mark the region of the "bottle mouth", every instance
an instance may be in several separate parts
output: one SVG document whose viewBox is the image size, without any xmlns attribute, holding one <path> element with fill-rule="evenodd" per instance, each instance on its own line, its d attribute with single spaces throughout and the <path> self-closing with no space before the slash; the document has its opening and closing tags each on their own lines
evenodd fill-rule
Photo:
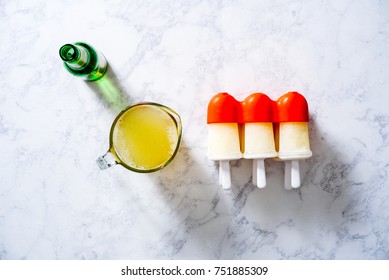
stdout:
<svg viewBox="0 0 389 280">
<path fill-rule="evenodd" d="M 74 46 L 70 44 L 66 44 L 60 48 L 59 53 L 62 60 L 67 62 L 75 60 L 78 56 L 78 49 Z"/>
</svg>

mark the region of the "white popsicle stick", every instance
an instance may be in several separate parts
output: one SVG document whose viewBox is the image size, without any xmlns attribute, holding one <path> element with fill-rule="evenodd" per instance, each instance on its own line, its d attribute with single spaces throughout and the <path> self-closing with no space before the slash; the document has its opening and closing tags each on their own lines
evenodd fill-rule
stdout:
<svg viewBox="0 0 389 280">
<path fill-rule="evenodd" d="M 286 190 L 290 190 L 292 189 L 291 184 L 291 161 L 287 161 L 289 160 L 285 161 L 285 173 L 284 182 L 284 186 Z"/>
<path fill-rule="evenodd" d="M 264 188 L 266 185 L 266 176 L 264 159 L 254 159 L 253 162 L 254 167 L 255 165 L 255 170 L 253 170 L 253 178 L 255 177 L 256 181 L 254 184 L 255 185 L 259 188 Z M 255 173 L 255 176 L 254 175 Z"/>
<path fill-rule="evenodd" d="M 231 187 L 231 179 L 230 168 L 230 164 L 228 160 L 221 160 L 219 163 L 219 183 L 222 185 L 223 189 L 230 189 Z"/>
<path fill-rule="evenodd" d="M 299 188 L 301 185 L 300 174 L 299 165 L 299 161 L 297 160 L 292 160 L 291 163 L 291 187 L 294 188 Z"/>
</svg>

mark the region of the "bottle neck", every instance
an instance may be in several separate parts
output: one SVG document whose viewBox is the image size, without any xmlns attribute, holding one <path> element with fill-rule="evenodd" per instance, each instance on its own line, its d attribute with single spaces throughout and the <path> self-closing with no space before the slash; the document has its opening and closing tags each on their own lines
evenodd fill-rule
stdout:
<svg viewBox="0 0 389 280">
<path fill-rule="evenodd" d="M 79 45 L 65 44 L 67 45 L 62 46 L 59 51 L 61 59 L 66 63 L 68 67 L 74 70 L 81 70 L 85 68 L 88 64 L 90 60 L 90 55 L 88 51 L 83 47 Z"/>
</svg>

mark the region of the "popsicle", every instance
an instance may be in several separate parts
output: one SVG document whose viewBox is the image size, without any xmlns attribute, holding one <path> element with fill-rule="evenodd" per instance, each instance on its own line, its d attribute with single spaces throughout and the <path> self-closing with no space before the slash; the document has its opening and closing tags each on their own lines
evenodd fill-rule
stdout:
<svg viewBox="0 0 389 280">
<path fill-rule="evenodd" d="M 278 158 L 285 161 L 285 189 L 299 188 L 301 184 L 299 166 L 299 160 L 308 158 L 312 156 L 312 152 L 310 148 L 308 125 L 309 119 L 308 104 L 304 96 L 296 92 L 289 92 L 281 96 L 277 101 L 277 109 L 276 142 L 276 147 L 278 151 Z"/>
<path fill-rule="evenodd" d="M 277 153 L 275 148 L 275 144 L 273 130 L 273 101 L 266 95 L 262 93 L 253 93 L 246 98 L 242 103 L 243 127 L 243 157 L 247 159 L 253 159 L 253 184 L 261 188 L 266 187 L 266 177 L 264 159 L 269 158 L 276 157 Z"/>
<path fill-rule="evenodd" d="M 208 154 L 209 159 L 219 161 L 219 182 L 225 190 L 231 188 L 230 160 L 240 159 L 242 155 L 240 148 L 239 125 L 238 125 L 240 118 L 240 103 L 233 97 L 227 93 L 223 92 L 215 95 L 210 101 L 208 105 L 207 121 L 209 133 Z"/>
</svg>

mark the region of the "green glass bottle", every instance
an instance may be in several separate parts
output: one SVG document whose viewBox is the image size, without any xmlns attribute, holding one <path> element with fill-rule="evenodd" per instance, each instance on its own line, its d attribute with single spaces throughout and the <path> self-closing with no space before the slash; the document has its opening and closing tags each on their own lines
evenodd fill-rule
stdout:
<svg viewBox="0 0 389 280">
<path fill-rule="evenodd" d="M 61 47 L 59 51 L 59 54 L 64 63 L 65 68 L 72 74 L 76 76 L 81 77 L 87 81 L 95 81 L 103 77 L 107 70 L 108 64 L 105 58 L 102 54 L 98 52 L 91 46 L 83 42 L 77 42 L 73 44 L 66 44 Z"/>
</svg>

